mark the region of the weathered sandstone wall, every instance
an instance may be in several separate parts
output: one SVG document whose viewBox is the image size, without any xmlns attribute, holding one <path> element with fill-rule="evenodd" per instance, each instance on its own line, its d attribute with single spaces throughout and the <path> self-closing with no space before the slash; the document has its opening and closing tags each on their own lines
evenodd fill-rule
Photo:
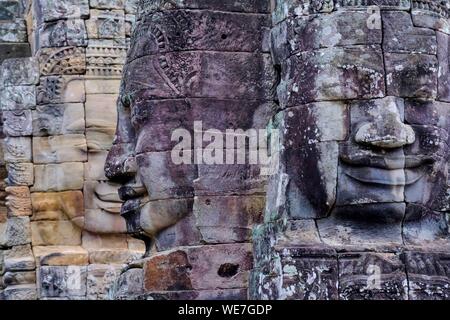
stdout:
<svg viewBox="0 0 450 320">
<path fill-rule="evenodd" d="M 0 23 L 0 40 L 8 41 L 7 46 L 17 48 L 17 53 L 11 56 L 2 48 L 0 57 L 11 58 L 4 61 L 1 67 L 1 105 L 4 123 L 4 156 L 7 172 L 7 213 L 0 213 L 0 233 L 1 297 L 5 299 L 104 299 L 117 273 L 127 261 L 142 256 L 143 244 L 127 235 L 125 221 L 119 216 L 121 203 L 117 193 L 117 185 L 107 182 L 103 172 L 104 160 L 113 140 L 116 124 L 116 104 L 122 71 L 136 10 L 136 1 L 68 0 L 59 1 L 37 0 L 31 3 L 26 12 L 18 1 L 0 1 L 0 20 L 8 18 L 11 22 Z M 27 52 L 23 47 L 31 47 L 30 58 L 19 58 Z M 25 42 L 28 36 L 29 44 L 20 45 L 9 42 Z M 12 15 L 21 14 L 20 18 Z"/>
</svg>

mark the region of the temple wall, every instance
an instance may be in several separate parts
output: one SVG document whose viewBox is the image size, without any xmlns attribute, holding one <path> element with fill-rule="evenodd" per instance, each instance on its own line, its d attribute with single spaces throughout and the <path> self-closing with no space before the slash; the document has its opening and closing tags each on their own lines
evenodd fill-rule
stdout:
<svg viewBox="0 0 450 320">
<path fill-rule="evenodd" d="M 0 1 L 0 43 L 0 59 L 7 58 L 0 68 L 0 101 L 4 125 L 4 159 L 7 171 L 7 213 L 0 210 L 0 299 L 105 299 L 107 291 L 126 261 L 142 256 L 144 248 L 143 243 L 127 235 L 125 221 L 120 216 L 121 202 L 117 194 L 117 185 L 107 182 L 103 172 L 104 161 L 113 141 L 116 124 L 116 105 L 123 65 L 135 17 L 136 1 L 68 0 L 34 0 L 29 7 L 15 1 Z M 16 48 L 10 55 L 4 46 Z"/>
<path fill-rule="evenodd" d="M 0 1 L 0 65 L 5 59 L 27 57 L 31 56 L 31 50 L 27 35 L 26 23 L 25 19 L 30 7 L 29 1 Z M 6 226 L 7 215 L 6 204 L 6 181 L 7 173 L 3 154 L 5 136 L 3 132 L 3 122 L 2 111 L 0 108 L 0 137 L 1 141 L 0 148 L 0 232 L 3 232 Z M 2 246 L 0 241 L 0 292 L 4 288 L 3 277 L 4 272 L 3 263 L 3 258 L 6 248 Z"/>
</svg>

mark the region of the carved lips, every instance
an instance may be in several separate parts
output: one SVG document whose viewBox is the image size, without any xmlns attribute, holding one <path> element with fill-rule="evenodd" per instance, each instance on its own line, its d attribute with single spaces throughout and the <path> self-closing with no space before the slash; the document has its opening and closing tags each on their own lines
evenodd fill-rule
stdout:
<svg viewBox="0 0 450 320">
<path fill-rule="evenodd" d="M 425 175 L 425 171 L 423 167 L 416 168 L 412 169 L 383 169 L 371 167 L 347 167 L 345 170 L 345 174 L 350 177 L 363 183 L 384 185 L 391 186 L 403 186 L 410 185 L 416 182 Z"/>
<path fill-rule="evenodd" d="M 341 160 L 344 164 L 342 166 L 344 173 L 349 177 L 362 183 L 369 184 L 373 184 L 391 186 L 406 186 L 414 184 L 422 178 L 427 172 L 427 170 L 436 160 L 430 157 L 424 156 L 388 157 L 377 156 L 377 158 L 368 159 L 362 156 L 341 155 Z"/>
</svg>

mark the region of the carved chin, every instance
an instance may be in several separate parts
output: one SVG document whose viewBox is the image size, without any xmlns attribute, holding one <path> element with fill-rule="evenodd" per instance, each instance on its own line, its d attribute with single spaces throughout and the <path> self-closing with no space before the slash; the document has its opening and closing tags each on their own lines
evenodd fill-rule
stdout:
<svg viewBox="0 0 450 320">
<path fill-rule="evenodd" d="M 150 237 L 155 237 L 158 233 L 175 224 L 187 215 L 192 212 L 193 204 L 193 199 L 167 199 L 165 200 L 153 201 L 149 202 L 142 207 L 140 213 L 140 224 L 143 231 Z"/>
</svg>

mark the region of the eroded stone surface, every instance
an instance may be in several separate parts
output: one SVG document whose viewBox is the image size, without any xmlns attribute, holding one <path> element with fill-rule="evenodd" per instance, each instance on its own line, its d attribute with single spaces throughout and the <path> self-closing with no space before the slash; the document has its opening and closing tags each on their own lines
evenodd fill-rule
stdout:
<svg viewBox="0 0 450 320">
<path fill-rule="evenodd" d="M 198 289 L 213 289 L 219 286 L 223 288 L 241 288 L 246 286 L 247 278 L 247 274 L 252 265 L 251 251 L 249 245 L 220 245 L 216 246 L 211 246 L 187 248 L 184 250 L 175 250 L 152 257 L 144 264 L 144 291 L 174 291 Z"/>
<path fill-rule="evenodd" d="M 35 181 L 32 190 L 37 192 L 44 191 L 56 191 L 77 190 L 81 190 L 83 187 L 83 174 L 84 170 L 83 163 L 79 162 L 70 163 L 70 162 L 59 164 L 37 165 L 35 167 Z"/>
</svg>

